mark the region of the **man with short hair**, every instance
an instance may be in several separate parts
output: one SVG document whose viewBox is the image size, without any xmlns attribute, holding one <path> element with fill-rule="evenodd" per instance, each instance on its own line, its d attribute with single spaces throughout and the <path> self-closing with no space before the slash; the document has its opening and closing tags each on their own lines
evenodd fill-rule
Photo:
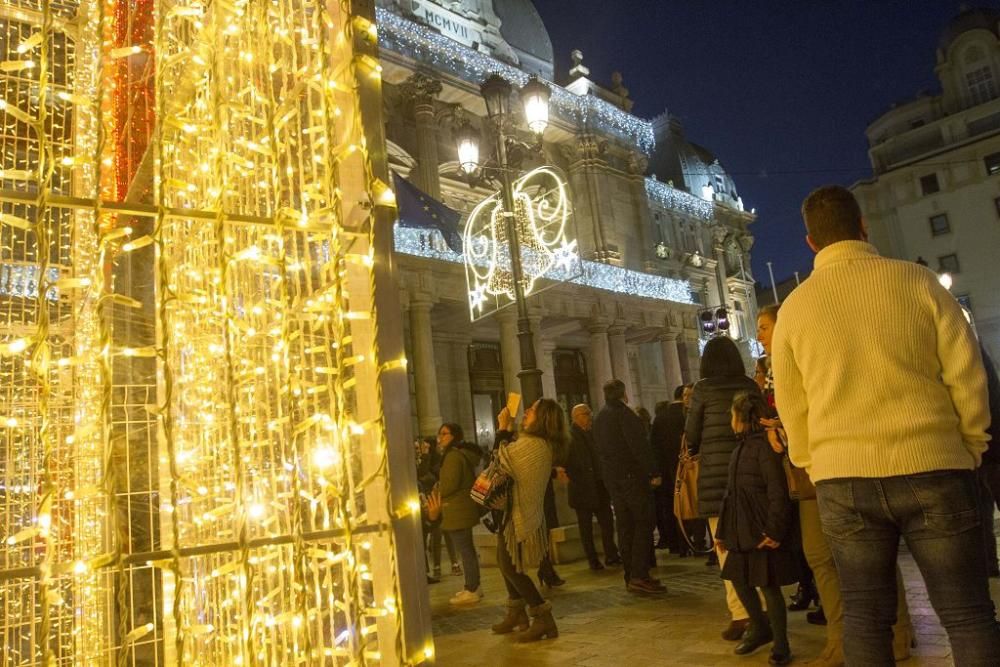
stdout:
<svg viewBox="0 0 1000 667">
<path fill-rule="evenodd" d="M 657 469 L 642 420 L 627 404 L 625 386 L 621 380 L 610 380 L 603 387 L 606 404 L 596 418 L 593 428 L 605 481 L 611 494 L 618 526 L 619 547 L 623 558 L 627 590 L 637 593 L 664 593 L 667 589 L 650 576 L 654 515 L 651 491 L 662 483 L 662 477 Z"/>
<path fill-rule="evenodd" d="M 600 528 L 606 565 L 615 565 L 622 563 L 614 539 L 615 526 L 609 494 L 604 484 L 592 431 L 593 421 L 591 408 L 585 404 L 578 404 L 571 410 L 571 443 L 565 473 L 568 478 L 568 499 L 577 516 L 581 541 L 592 571 L 597 571 L 605 569 L 598 557 L 594 543 L 593 522 L 596 515 Z"/>
<path fill-rule="evenodd" d="M 930 601 L 949 635 L 955 665 L 994 665 L 1000 654 L 1000 631 L 990 597 L 974 472 L 987 445 L 989 420 L 985 376 L 978 345 L 958 303 L 929 270 L 915 263 L 882 258 L 870 244 L 857 202 L 845 187 L 827 186 L 811 193 L 802 206 L 809 246 L 817 253 L 813 274 L 784 301 L 772 342 L 776 399 L 788 437 L 791 461 L 807 470 L 816 485 L 820 516 L 840 577 L 845 619 L 844 650 L 848 665 L 893 665 L 892 626 L 896 619 L 896 558 L 901 535 L 925 579 Z"/>
</svg>

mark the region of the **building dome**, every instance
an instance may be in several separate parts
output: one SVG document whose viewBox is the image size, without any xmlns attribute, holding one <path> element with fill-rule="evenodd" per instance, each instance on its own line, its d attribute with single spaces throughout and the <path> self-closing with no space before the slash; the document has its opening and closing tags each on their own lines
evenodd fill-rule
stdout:
<svg viewBox="0 0 1000 667">
<path fill-rule="evenodd" d="M 990 8 L 965 8 L 951 20 L 944 30 L 940 38 L 939 47 L 942 51 L 946 51 L 956 39 L 966 32 L 979 29 L 988 30 L 999 38 L 998 25 L 1000 21 L 1000 11 Z"/>
<path fill-rule="evenodd" d="M 739 200 L 735 184 L 713 153 L 701 146 L 690 142 L 685 138 L 681 124 L 677 119 L 665 114 L 654 121 L 654 127 L 656 143 L 654 152 L 649 161 L 648 173 L 661 182 L 670 183 L 676 188 L 707 199 L 714 197 L 728 203 L 736 204 Z"/>
<path fill-rule="evenodd" d="M 551 81 L 554 77 L 554 53 L 551 40 L 542 20 L 531 0 L 493 0 L 494 10 L 501 22 L 500 31 L 503 38 L 512 48 L 521 62 L 521 68 L 529 73 L 538 75 Z"/>
</svg>

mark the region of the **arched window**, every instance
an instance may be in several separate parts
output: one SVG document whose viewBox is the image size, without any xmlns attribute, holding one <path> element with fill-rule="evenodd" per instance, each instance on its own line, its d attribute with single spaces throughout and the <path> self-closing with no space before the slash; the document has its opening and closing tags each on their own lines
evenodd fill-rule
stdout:
<svg viewBox="0 0 1000 667">
<path fill-rule="evenodd" d="M 973 106 L 985 103 L 997 97 L 996 83 L 990 67 L 987 63 L 986 65 L 977 66 L 967 70 L 965 76 L 965 82 L 968 90 L 969 98 L 969 105 Z"/>
</svg>

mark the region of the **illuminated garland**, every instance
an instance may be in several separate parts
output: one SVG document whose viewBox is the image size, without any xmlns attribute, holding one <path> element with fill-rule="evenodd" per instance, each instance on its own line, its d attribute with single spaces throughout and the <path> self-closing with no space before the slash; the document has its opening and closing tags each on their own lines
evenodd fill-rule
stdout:
<svg viewBox="0 0 1000 667">
<path fill-rule="evenodd" d="M 648 197 L 653 201 L 663 206 L 669 210 L 674 211 L 707 221 L 713 219 L 714 207 L 712 202 L 675 188 L 652 178 L 645 178 L 645 187 Z"/>
<path fill-rule="evenodd" d="M 690 284 L 686 281 L 635 271 L 612 265 L 582 260 L 582 274 L 568 281 L 575 284 L 616 293 L 686 304 L 695 304 Z M 449 249 L 439 231 L 402 227 L 397 225 L 394 232 L 394 245 L 397 252 L 418 257 L 459 264 L 465 263 L 463 256 Z M 552 277 L 559 280 L 565 277 L 555 272 Z"/>
<path fill-rule="evenodd" d="M 429 28 L 402 17 L 388 10 L 378 8 L 379 40 L 382 48 L 396 52 L 478 84 L 495 72 L 514 84 L 521 87 L 528 81 L 529 75 L 516 67 L 462 45 Z M 556 114 L 580 126 L 602 129 L 630 141 L 646 154 L 651 154 L 656 143 L 651 122 L 636 117 L 593 95 L 578 95 L 552 83 L 548 83 L 552 91 L 550 106 Z"/>
</svg>

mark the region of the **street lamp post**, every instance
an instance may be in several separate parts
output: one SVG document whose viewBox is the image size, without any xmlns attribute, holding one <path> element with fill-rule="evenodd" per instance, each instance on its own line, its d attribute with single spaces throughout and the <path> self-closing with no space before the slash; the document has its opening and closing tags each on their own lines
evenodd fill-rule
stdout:
<svg viewBox="0 0 1000 667">
<path fill-rule="evenodd" d="M 484 81 L 480 89 L 486 104 L 487 115 L 497 133 L 495 164 L 488 167 L 479 163 L 478 135 L 469 125 L 462 126 L 456 130 L 460 167 L 472 179 L 478 170 L 478 179 L 493 179 L 499 182 L 503 205 L 504 226 L 510 259 L 514 301 L 517 309 L 521 369 L 519 373 L 524 406 L 529 406 L 542 396 L 542 371 L 538 367 L 534 344 L 534 335 L 529 317 L 525 291 L 525 282 L 521 254 L 521 243 L 515 213 L 515 199 L 511 173 L 520 166 L 520 162 L 526 152 L 540 149 L 542 133 L 548 122 L 549 88 L 533 76 L 519 92 L 527 125 L 536 137 L 536 146 L 530 147 L 508 134 L 507 125 L 510 114 L 510 100 L 513 90 L 511 83 L 494 73 Z M 509 154 L 516 150 L 516 160 Z"/>
</svg>

